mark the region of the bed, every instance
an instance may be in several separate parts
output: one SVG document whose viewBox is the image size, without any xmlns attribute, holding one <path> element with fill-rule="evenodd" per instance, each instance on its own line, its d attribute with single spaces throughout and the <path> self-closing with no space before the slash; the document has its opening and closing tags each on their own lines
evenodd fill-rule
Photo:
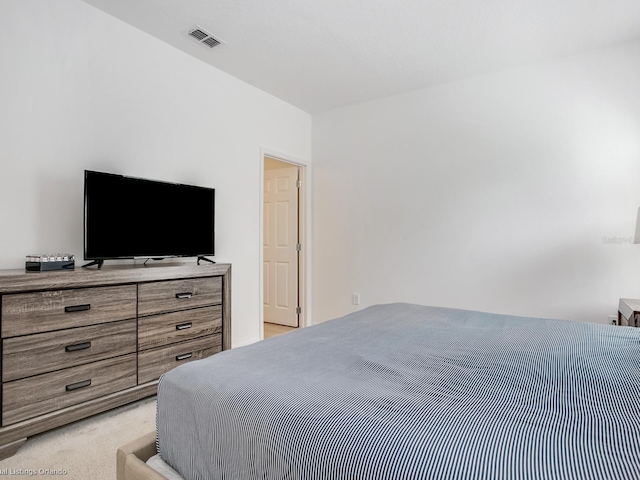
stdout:
<svg viewBox="0 0 640 480">
<path fill-rule="evenodd" d="M 640 329 L 570 321 L 528 318 L 407 304 L 390 304 L 370 307 L 336 320 L 232 350 L 176 368 L 162 377 L 158 389 L 157 449 L 162 460 L 174 468 L 185 479 L 490 479 L 640 479 L 640 413 L 633 406 L 640 396 Z"/>
</svg>

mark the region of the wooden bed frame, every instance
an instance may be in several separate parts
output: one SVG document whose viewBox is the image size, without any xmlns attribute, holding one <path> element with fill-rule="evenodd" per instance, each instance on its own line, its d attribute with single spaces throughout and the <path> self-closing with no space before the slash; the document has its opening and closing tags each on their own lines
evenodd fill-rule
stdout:
<svg viewBox="0 0 640 480">
<path fill-rule="evenodd" d="M 146 465 L 146 461 L 157 453 L 156 446 L 156 432 L 153 431 L 121 447 L 117 451 L 117 480 L 166 480 L 166 477 L 160 474 L 150 467 Z"/>
</svg>

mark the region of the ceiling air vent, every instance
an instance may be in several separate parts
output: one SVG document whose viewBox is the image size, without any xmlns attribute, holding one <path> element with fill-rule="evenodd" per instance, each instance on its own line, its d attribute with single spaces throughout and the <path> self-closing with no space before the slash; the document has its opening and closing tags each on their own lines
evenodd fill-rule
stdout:
<svg viewBox="0 0 640 480">
<path fill-rule="evenodd" d="M 197 26 L 185 32 L 189 37 L 210 48 L 213 48 L 217 46 L 225 43 L 225 42 L 215 37 L 211 34 L 202 28 Z"/>
</svg>

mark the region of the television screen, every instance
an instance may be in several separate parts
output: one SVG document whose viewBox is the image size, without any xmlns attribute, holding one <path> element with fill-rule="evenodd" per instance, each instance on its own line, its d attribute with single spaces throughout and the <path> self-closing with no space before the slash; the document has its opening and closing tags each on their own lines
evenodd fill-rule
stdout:
<svg viewBox="0 0 640 480">
<path fill-rule="evenodd" d="M 214 255 L 214 219 L 215 189 L 143 179 L 85 170 L 84 199 L 84 255 L 86 260 L 97 260 L 142 257 L 157 258 L 175 256 Z"/>
</svg>

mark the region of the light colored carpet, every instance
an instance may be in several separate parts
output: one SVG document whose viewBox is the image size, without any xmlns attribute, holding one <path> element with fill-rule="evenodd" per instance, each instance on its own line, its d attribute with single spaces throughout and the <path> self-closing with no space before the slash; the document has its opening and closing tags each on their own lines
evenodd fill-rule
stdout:
<svg viewBox="0 0 640 480">
<path fill-rule="evenodd" d="M 75 480 L 114 480 L 116 476 L 116 452 L 117 448 L 155 429 L 156 396 L 149 398 L 30 438 L 15 455 L 0 462 L 0 476 L 27 477 L 42 479 Z"/>
</svg>

